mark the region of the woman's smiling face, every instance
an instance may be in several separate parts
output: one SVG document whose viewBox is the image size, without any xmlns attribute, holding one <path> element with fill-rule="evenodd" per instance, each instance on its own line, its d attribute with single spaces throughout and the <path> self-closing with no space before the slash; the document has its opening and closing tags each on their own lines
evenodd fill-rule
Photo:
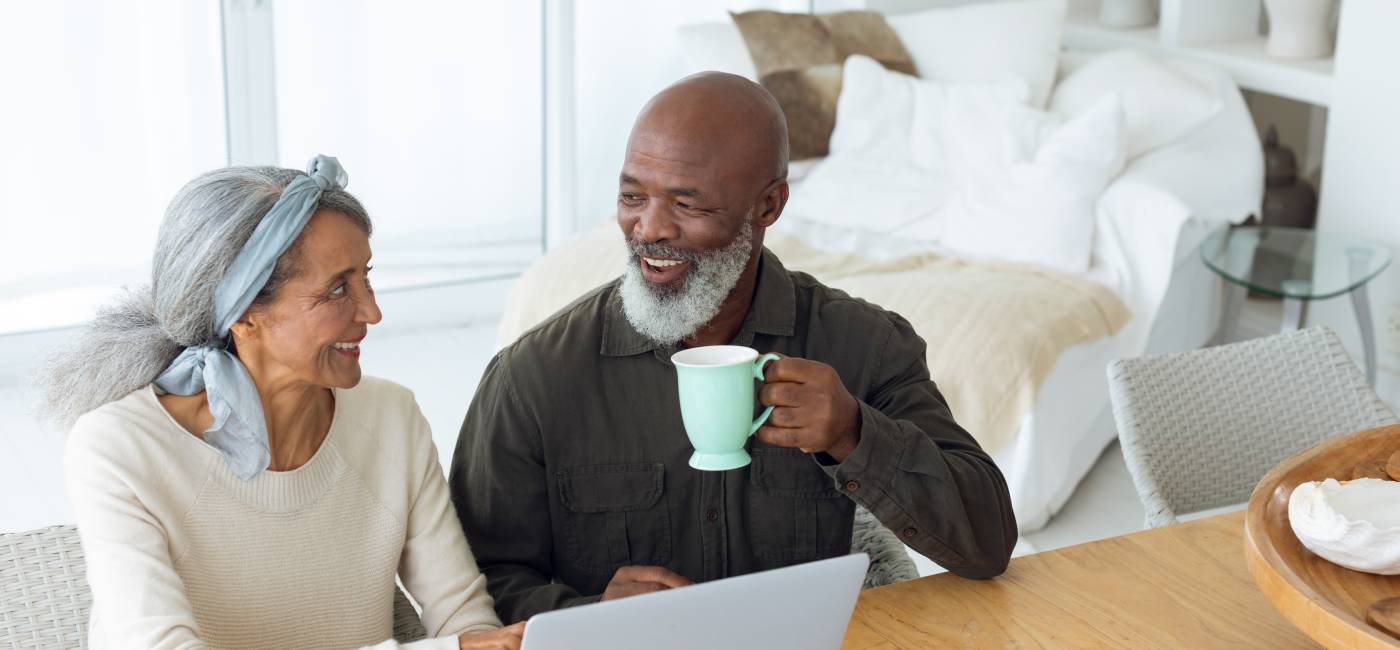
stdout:
<svg viewBox="0 0 1400 650">
<path fill-rule="evenodd" d="M 256 380 L 299 383 L 349 389 L 360 381 L 359 346 L 369 327 L 382 319 L 368 276 L 371 251 L 367 233 L 351 219 L 336 211 L 320 210 L 312 216 L 291 251 L 297 257 L 294 271 L 268 304 L 253 309 L 234 327 L 238 353 Z"/>
</svg>

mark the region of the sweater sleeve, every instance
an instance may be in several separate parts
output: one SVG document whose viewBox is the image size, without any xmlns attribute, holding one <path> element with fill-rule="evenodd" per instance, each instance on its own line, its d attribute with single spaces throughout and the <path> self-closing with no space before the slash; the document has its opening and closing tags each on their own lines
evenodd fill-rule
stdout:
<svg viewBox="0 0 1400 650">
<path fill-rule="evenodd" d="M 140 454 L 121 447 L 127 439 L 121 421 L 89 415 L 78 421 L 66 442 L 64 463 L 66 487 L 73 509 L 87 565 L 87 577 L 94 603 L 100 605 L 101 621 L 92 631 L 103 636 L 101 646 L 116 648 L 186 649 L 206 647 L 199 638 L 198 627 L 182 581 L 175 568 L 166 533 L 156 517 L 142 503 L 132 483 L 131 467 L 122 463 Z"/>
<path fill-rule="evenodd" d="M 414 446 L 412 464 L 417 483 L 406 522 L 406 540 L 398 570 L 405 587 L 421 607 L 422 621 L 429 637 L 437 637 L 500 628 L 492 599 L 487 590 L 487 581 L 480 571 L 454 511 L 427 421 L 414 403 L 412 431 L 408 432 Z"/>
</svg>

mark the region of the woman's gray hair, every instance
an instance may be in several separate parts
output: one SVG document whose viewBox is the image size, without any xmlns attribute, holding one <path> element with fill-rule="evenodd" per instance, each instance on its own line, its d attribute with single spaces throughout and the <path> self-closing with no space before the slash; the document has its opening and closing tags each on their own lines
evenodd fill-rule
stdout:
<svg viewBox="0 0 1400 650">
<path fill-rule="evenodd" d="M 150 285 L 127 289 L 117 301 L 101 309 L 72 344 L 56 353 L 35 377 L 42 392 L 42 414 L 66 430 L 80 415 L 120 398 L 154 381 L 184 348 L 217 341 L 221 338 L 214 314 L 213 293 L 251 233 L 276 202 L 285 187 L 304 172 L 276 167 L 230 167 L 204 173 L 186 184 L 171 201 L 159 230 Z M 271 301 L 281 286 L 299 272 L 300 238 L 281 256 L 267 283 L 252 304 L 254 309 Z M 371 220 L 361 203 L 346 191 L 332 188 L 323 192 L 316 209 L 336 211 L 348 217 L 369 234 L 372 230 Z"/>
</svg>

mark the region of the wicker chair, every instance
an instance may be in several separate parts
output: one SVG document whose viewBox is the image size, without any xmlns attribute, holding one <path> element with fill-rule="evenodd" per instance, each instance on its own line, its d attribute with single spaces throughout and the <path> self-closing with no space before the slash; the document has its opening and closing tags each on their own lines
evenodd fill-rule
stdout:
<svg viewBox="0 0 1400 650">
<path fill-rule="evenodd" d="M 0 647 L 23 648 L 85 648 L 91 601 L 91 595 L 86 581 L 84 556 L 76 528 L 72 526 L 55 526 L 33 531 L 0 535 Z M 401 643 L 422 639 L 427 636 L 414 607 L 402 591 L 395 589 L 393 637 Z"/>
<path fill-rule="evenodd" d="M 1376 395 L 1332 331 L 1325 328 L 1309 329 L 1195 351 L 1116 361 L 1108 366 L 1111 399 L 1124 457 L 1146 511 L 1146 527 L 1156 527 L 1174 523 L 1179 515 L 1246 501 L 1258 481 L 1278 462 L 1319 442 L 1338 435 L 1398 422 L 1394 413 Z"/>
<path fill-rule="evenodd" d="M 0 647 L 25 648 L 85 648 L 91 597 L 86 580 L 84 556 L 75 527 L 55 526 L 23 533 L 0 534 Z"/>
</svg>

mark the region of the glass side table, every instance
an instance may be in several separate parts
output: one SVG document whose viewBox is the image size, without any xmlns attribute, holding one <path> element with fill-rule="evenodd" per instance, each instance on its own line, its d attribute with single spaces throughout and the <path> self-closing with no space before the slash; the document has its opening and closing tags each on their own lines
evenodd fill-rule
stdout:
<svg viewBox="0 0 1400 650">
<path fill-rule="evenodd" d="M 1246 226 L 1215 232 L 1201 245 L 1201 256 L 1207 266 L 1227 281 L 1225 310 L 1214 343 L 1228 342 L 1239 318 L 1247 290 L 1284 299 L 1281 333 L 1298 329 L 1306 316 L 1308 302 L 1350 294 L 1361 334 L 1368 380 L 1374 385 L 1376 360 L 1373 327 L 1365 285 L 1389 265 L 1392 255 L 1387 248 L 1350 235 L 1293 228 Z"/>
</svg>

